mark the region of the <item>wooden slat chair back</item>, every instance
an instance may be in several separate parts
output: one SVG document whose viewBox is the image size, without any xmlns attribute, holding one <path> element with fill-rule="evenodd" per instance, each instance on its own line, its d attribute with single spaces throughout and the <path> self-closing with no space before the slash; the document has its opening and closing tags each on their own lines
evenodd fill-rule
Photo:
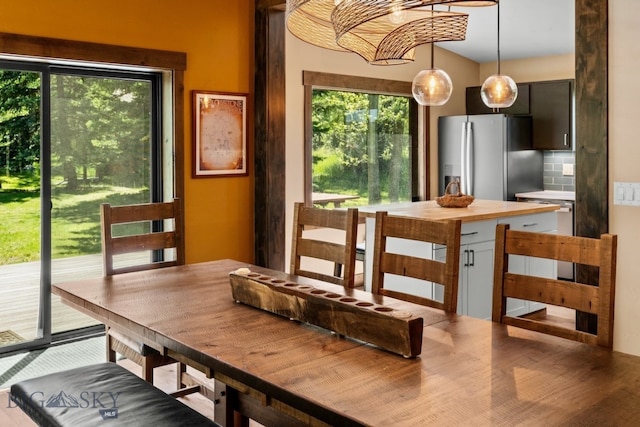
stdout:
<svg viewBox="0 0 640 427">
<path fill-rule="evenodd" d="M 175 198 L 171 202 L 166 202 L 113 206 L 107 203 L 101 204 L 101 225 L 104 275 L 109 276 L 124 273 L 185 264 L 182 237 L 182 212 L 179 199 Z M 153 368 L 178 362 L 164 355 L 133 337 L 129 337 L 114 329 L 106 326 L 107 359 L 112 362 L 116 362 L 117 352 L 142 367 L 142 378 L 153 384 Z M 114 267 L 114 257 L 127 254 L 131 255 L 137 252 L 149 252 L 149 263 Z M 148 232 L 135 231 L 131 234 L 113 236 L 113 225 L 149 222 Z M 169 261 L 152 261 L 153 251 L 173 249 L 174 255 Z M 186 369 L 186 365 L 179 363 L 177 373 L 177 389 L 184 389 L 182 376 Z M 154 231 L 151 222 L 162 221 L 163 226 L 170 225 L 170 230 Z"/>
<path fill-rule="evenodd" d="M 496 231 L 495 263 L 492 319 L 496 322 L 507 324 L 594 345 L 612 348 L 616 268 L 617 235 L 604 234 L 599 238 L 592 238 L 510 230 L 508 224 L 499 224 Z M 509 273 L 509 255 L 526 256 L 559 260 L 598 268 L 598 286 L 581 283 Z M 593 334 L 546 322 L 540 319 L 508 316 L 506 312 L 506 298 L 514 298 L 559 306 L 597 315 L 597 334 Z"/>
<path fill-rule="evenodd" d="M 294 210 L 290 273 L 299 275 L 353 288 L 355 283 L 355 268 L 358 219 L 358 210 L 354 208 L 343 210 L 307 207 L 302 203 L 294 203 Z M 304 236 L 304 231 L 312 228 L 326 228 L 345 231 L 344 243 L 319 240 Z M 328 261 L 334 263 L 333 275 L 300 267 L 303 256 Z"/>
<path fill-rule="evenodd" d="M 376 213 L 372 285 L 372 293 L 384 295 L 399 299 L 440 309 L 453 313 L 457 312 L 461 227 L 461 220 L 434 221 L 423 219 L 388 215 L 386 211 Z M 393 278 L 385 278 L 387 274 L 402 276 L 423 280 L 426 286 L 436 283 L 444 286 L 444 296 L 442 301 L 415 295 L 402 291 L 385 288 L 385 281 Z M 413 256 L 400 254 L 389 251 L 387 246 L 389 238 L 395 238 L 419 241 L 446 246 L 446 257 L 445 262 L 429 259 L 429 254 L 425 252 L 424 257 Z"/>
<path fill-rule="evenodd" d="M 133 271 L 146 270 L 184 264 L 184 254 L 182 248 L 182 213 L 180 207 L 180 202 L 177 198 L 170 202 L 153 203 L 118 206 L 112 206 L 106 203 L 101 205 L 102 243 L 104 270 L 105 276 Z M 114 267 L 114 257 L 118 255 L 131 254 L 136 252 L 164 250 L 166 249 L 175 249 L 175 257 L 170 260 L 154 262 L 149 258 L 149 263 L 120 267 Z M 165 221 L 173 220 L 173 226 L 171 230 L 156 232 L 152 231 L 145 233 L 113 237 L 113 225 L 132 223 L 141 223 L 155 221 Z"/>
</svg>

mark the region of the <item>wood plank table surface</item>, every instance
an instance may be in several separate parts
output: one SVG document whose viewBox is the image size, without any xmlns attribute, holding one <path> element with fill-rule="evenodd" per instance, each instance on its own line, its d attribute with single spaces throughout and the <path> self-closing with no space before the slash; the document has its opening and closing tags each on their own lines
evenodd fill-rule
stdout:
<svg viewBox="0 0 640 427">
<path fill-rule="evenodd" d="M 53 285 L 53 291 L 66 303 L 100 320 L 140 336 L 149 343 L 184 356 L 198 366 L 210 368 L 215 378 L 229 385 L 229 406 L 265 425 L 369 425 L 392 426 L 453 425 L 632 425 L 640 421 L 640 358 L 469 317 L 449 314 L 436 310 L 290 275 L 229 260 L 216 261 Z M 423 316 L 425 323 L 421 356 L 410 359 L 248 306 L 234 302 L 231 295 L 228 273 L 244 266 L 261 273 L 351 295 L 358 299 L 391 306 Z M 234 419 L 227 414 L 224 423 L 231 424 Z"/>
</svg>

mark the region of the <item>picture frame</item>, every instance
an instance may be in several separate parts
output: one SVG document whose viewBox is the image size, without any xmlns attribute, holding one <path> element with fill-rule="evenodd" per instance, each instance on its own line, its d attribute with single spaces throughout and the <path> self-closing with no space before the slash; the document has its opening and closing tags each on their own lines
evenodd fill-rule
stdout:
<svg viewBox="0 0 640 427">
<path fill-rule="evenodd" d="M 248 176 L 247 149 L 247 94 L 209 91 L 196 90 L 192 92 L 193 114 L 193 177 Z"/>
</svg>

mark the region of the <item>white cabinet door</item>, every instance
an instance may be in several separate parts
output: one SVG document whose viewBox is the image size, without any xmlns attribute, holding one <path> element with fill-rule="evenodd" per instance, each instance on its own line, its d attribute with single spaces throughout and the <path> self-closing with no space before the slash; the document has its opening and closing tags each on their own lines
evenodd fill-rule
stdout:
<svg viewBox="0 0 640 427">
<path fill-rule="evenodd" d="M 458 302 L 457 313 L 485 319 L 491 319 L 493 266 L 495 230 L 497 222 L 496 220 L 462 223 Z M 445 262 L 446 249 L 439 248 L 434 251 L 434 259 Z M 443 290 L 441 285 L 433 284 L 435 299 L 443 300 Z"/>
<path fill-rule="evenodd" d="M 529 301 L 511 298 L 507 298 L 507 306 L 506 310 L 508 315 L 516 317 L 531 312 L 530 302 Z M 509 256 L 509 271 L 514 272 L 518 272 L 528 274 L 529 268 L 529 262 L 525 257 L 515 256 Z"/>
<path fill-rule="evenodd" d="M 492 303 L 492 295 L 494 255 L 495 249 L 494 240 L 461 246 L 461 267 L 460 274 L 459 295 L 460 295 L 458 311 L 459 313 L 483 319 L 491 319 Z"/>
<path fill-rule="evenodd" d="M 458 306 L 457 313 L 490 320 L 492 308 L 492 283 L 494 259 L 494 240 L 461 246 L 459 286 L 458 293 Z M 439 284 L 433 284 L 436 299 L 443 300 L 443 289 Z M 446 254 L 446 249 L 439 249 L 435 251 L 434 259 L 444 261 Z"/>
</svg>

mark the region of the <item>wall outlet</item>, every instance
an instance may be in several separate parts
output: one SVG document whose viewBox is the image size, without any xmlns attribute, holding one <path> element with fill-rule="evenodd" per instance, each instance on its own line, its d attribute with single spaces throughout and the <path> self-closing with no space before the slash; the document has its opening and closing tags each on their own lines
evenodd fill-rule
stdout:
<svg viewBox="0 0 640 427">
<path fill-rule="evenodd" d="M 562 174 L 565 176 L 573 176 L 574 174 L 574 166 L 573 164 L 567 163 L 568 164 L 563 164 Z"/>
</svg>

